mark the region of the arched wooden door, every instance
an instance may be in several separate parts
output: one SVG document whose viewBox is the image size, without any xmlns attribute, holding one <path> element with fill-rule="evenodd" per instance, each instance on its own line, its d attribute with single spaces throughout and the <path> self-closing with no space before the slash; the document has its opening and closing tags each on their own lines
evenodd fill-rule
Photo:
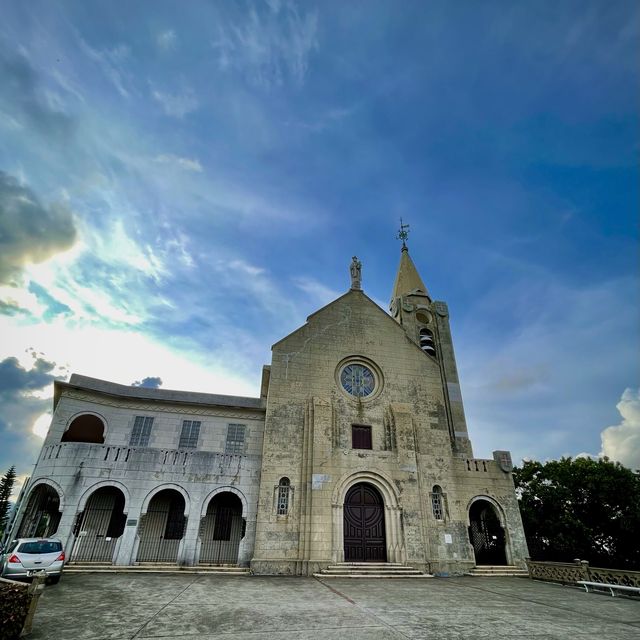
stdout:
<svg viewBox="0 0 640 640">
<path fill-rule="evenodd" d="M 485 500 L 477 500 L 471 506 L 469 512 L 470 523 L 469 530 L 469 536 L 473 547 L 477 565 L 506 565 L 505 540 L 505 534 L 497 514 L 492 504 Z"/>
<path fill-rule="evenodd" d="M 346 562 L 386 562 L 386 547 L 384 509 L 383 499 L 377 490 L 371 485 L 364 483 L 359 483 L 350 488 L 346 495 L 344 505 L 344 549 Z"/>
</svg>

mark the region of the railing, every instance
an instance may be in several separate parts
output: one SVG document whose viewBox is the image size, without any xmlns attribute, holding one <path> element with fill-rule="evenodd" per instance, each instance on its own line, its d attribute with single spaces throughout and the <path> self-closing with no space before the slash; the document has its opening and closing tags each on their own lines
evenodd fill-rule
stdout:
<svg viewBox="0 0 640 640">
<path fill-rule="evenodd" d="M 632 571 L 590 567 L 587 561 L 577 561 L 573 563 L 565 563 L 534 561 L 527 558 L 526 562 L 530 578 L 535 579 L 566 584 L 574 584 L 578 581 L 584 581 L 640 587 L 640 571 Z"/>
</svg>

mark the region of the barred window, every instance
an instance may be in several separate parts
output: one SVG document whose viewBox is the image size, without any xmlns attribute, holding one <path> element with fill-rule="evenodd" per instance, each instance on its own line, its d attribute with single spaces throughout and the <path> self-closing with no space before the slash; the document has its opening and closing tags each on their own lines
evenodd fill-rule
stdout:
<svg viewBox="0 0 640 640">
<path fill-rule="evenodd" d="M 245 434 L 246 426 L 241 424 L 229 424 L 228 426 L 225 450 L 225 454 L 241 454 L 244 452 Z"/>
<path fill-rule="evenodd" d="M 182 430 L 179 443 L 179 448 L 197 448 L 201 423 L 200 421 L 183 420 Z"/>
<path fill-rule="evenodd" d="M 354 424 L 352 427 L 352 449 L 372 449 L 372 439 L 371 426 L 365 425 L 358 425 Z"/>
<path fill-rule="evenodd" d="M 150 435 L 154 419 L 153 417 L 145 416 L 136 416 L 130 439 L 129 446 L 134 446 L 147 447 L 149 444 Z"/>
<path fill-rule="evenodd" d="M 444 503 L 442 491 L 441 487 L 436 484 L 433 488 L 431 495 L 432 509 L 435 520 L 444 520 Z"/>
<path fill-rule="evenodd" d="M 290 480 L 286 477 L 282 477 L 278 485 L 277 502 L 277 515 L 287 515 L 289 506 Z"/>
</svg>

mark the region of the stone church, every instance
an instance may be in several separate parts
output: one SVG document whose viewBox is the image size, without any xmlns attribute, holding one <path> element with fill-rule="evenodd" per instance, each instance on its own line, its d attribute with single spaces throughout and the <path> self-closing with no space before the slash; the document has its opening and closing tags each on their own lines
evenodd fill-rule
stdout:
<svg viewBox="0 0 640 640">
<path fill-rule="evenodd" d="M 351 263 L 351 289 L 307 318 L 307 323 L 272 346 L 272 363 L 263 368 L 260 396 L 253 398 L 125 386 L 79 375 L 55 384 L 52 423 L 14 521 L 12 536 L 55 536 L 63 541 L 69 562 L 120 565 L 163 564 L 249 567 L 256 574 L 307 575 L 356 566 L 397 567 L 441 575 L 460 575 L 479 565 L 523 565 L 527 549 L 513 484 L 509 451 L 495 451 L 491 460 L 474 458 L 465 420 L 446 303 L 432 299 L 410 256 L 402 235 L 403 245 L 388 314 L 363 293 L 357 257 Z"/>
</svg>

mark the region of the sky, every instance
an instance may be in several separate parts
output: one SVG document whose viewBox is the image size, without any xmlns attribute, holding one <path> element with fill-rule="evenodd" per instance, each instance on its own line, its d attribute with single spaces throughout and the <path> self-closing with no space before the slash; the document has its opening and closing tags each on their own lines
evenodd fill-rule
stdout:
<svg viewBox="0 0 640 640">
<path fill-rule="evenodd" d="M 410 224 L 409 251 L 433 297 L 448 302 L 468 425 L 476 457 L 489 457 L 494 449 L 511 449 L 515 461 L 602 454 L 640 469 L 640 313 L 638 259 L 638 187 L 640 5 L 632 1 L 475 2 L 291 1 L 148 2 L 0 0 L 0 417 L 0 473 L 14 463 L 20 476 L 29 475 L 51 419 L 53 380 L 65 380 L 73 372 L 122 383 L 257 397 L 262 365 L 270 362 L 270 345 L 302 324 L 308 315 L 348 290 L 351 256 L 361 259 L 364 291 L 386 310 L 400 256 L 399 218 Z"/>
</svg>

